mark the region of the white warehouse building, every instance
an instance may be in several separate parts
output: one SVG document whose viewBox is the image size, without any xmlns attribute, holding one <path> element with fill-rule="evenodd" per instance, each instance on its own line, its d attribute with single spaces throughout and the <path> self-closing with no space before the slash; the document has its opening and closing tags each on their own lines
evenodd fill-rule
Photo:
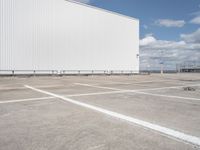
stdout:
<svg viewBox="0 0 200 150">
<path fill-rule="evenodd" d="M 62 0 L 0 0 L 0 74 L 23 73 L 33 73 L 81 73 L 85 72 L 92 73 L 96 72 L 101 73 L 110 72 L 114 73 L 123 72 L 130 72 L 139 73 L 139 20 L 84 4 L 72 1 Z"/>
</svg>

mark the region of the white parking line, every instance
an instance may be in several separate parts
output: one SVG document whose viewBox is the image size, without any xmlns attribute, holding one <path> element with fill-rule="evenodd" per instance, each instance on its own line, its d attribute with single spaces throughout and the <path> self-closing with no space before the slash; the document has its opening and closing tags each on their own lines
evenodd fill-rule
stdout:
<svg viewBox="0 0 200 150">
<path fill-rule="evenodd" d="M 110 81 L 108 83 L 104 83 L 96 84 L 94 85 L 100 85 L 105 84 L 103 85 L 116 84 L 129 85 L 139 84 L 140 85 L 142 83 L 154 83 L 167 82 L 171 82 L 168 80 L 154 80 L 150 81 L 146 81 L 136 82 L 131 81 L 131 82 L 126 81 L 124 82 Z"/>
<path fill-rule="evenodd" d="M 56 97 L 43 97 L 39 98 L 34 98 L 24 99 L 12 100 L 8 100 L 0 101 L 0 104 L 15 103 L 22 102 L 33 101 L 44 100 L 49 99 L 53 99 Z"/>
<path fill-rule="evenodd" d="M 132 93 L 135 93 L 147 95 L 155 96 L 160 97 L 164 97 L 171 98 L 182 99 L 189 100 L 200 101 L 200 99 L 198 98 L 185 97 L 177 96 L 168 95 L 156 94 L 143 92 L 139 92 L 136 91 Z"/>
<path fill-rule="evenodd" d="M 24 86 L 35 91 L 52 96 L 63 100 L 79 106 L 93 110 L 113 117 L 116 118 L 127 121 L 128 122 L 136 124 L 143 127 L 147 129 L 150 129 L 158 132 L 162 135 L 171 136 L 169 137 L 175 138 L 184 142 L 190 143 L 195 145 L 200 146 L 200 138 L 195 136 L 189 135 L 175 130 L 164 127 L 141 120 L 115 112 L 98 107 L 84 103 L 76 101 L 72 99 L 67 98 L 63 96 L 58 95 L 47 91 L 42 90 L 26 85 Z"/>
<path fill-rule="evenodd" d="M 108 92 L 102 92 L 88 93 L 78 94 L 66 95 L 64 96 L 70 97 L 74 97 L 87 96 L 101 95 L 114 94 L 123 93 L 127 93 L 127 91 L 112 91 Z"/>
<path fill-rule="evenodd" d="M 142 91 L 146 91 L 159 90 L 165 89 L 178 88 L 186 87 L 184 86 L 175 86 L 177 87 L 173 86 L 175 87 L 168 87 L 156 88 L 148 89 L 132 90 L 126 90 L 115 88 L 110 88 L 108 89 L 116 90 L 118 91 L 110 92 L 103 92 L 95 93 L 91 93 L 91 95 L 100 95 L 109 94 L 124 93 L 134 93 L 148 95 L 160 97 L 174 98 L 181 99 L 189 100 L 200 101 L 200 99 L 198 98 L 185 97 L 177 96 L 165 95 L 159 94 L 147 93 Z M 82 86 L 87 86 L 96 88 L 107 89 L 107 87 L 101 86 L 90 85 L 88 84 L 74 83 Z M 89 92 L 88 94 L 83 94 L 78 96 L 90 96 Z M 198 85 L 191 85 L 194 86 L 200 86 Z M 72 97 L 76 96 L 77 95 L 72 95 Z M 187 86 L 189 86 L 188 84 Z"/>
<path fill-rule="evenodd" d="M 178 86 L 165 87 L 155 88 L 148 89 L 140 90 L 141 91 L 152 91 L 157 90 L 170 89 L 178 89 L 189 86 L 195 87 L 200 86 L 200 84 L 184 84 L 186 85 Z"/>
<path fill-rule="evenodd" d="M 78 85 L 91 87 L 105 89 L 115 90 L 126 91 L 134 91 L 132 92 L 137 91 L 151 91 L 156 90 L 171 89 L 177 89 L 189 86 L 200 86 L 200 84 L 190 84 L 178 86 L 165 87 L 153 88 L 144 89 L 134 90 L 130 90 L 115 88 L 107 87 L 103 86 L 99 86 L 87 84 L 77 83 L 73 83 L 77 85 Z"/>
<path fill-rule="evenodd" d="M 56 87 L 60 87 L 64 85 L 59 84 L 55 85 L 57 84 L 53 85 L 39 85 L 35 87 L 40 88 L 47 88 Z"/>
<path fill-rule="evenodd" d="M 86 96 L 105 95 L 113 94 L 128 93 L 134 93 L 144 95 L 149 95 L 159 97 L 165 97 L 169 98 L 182 99 L 194 101 L 200 101 L 200 99 L 196 98 L 186 97 L 177 96 L 163 95 L 159 94 L 147 93 L 143 92 L 131 91 L 125 91 L 121 90 L 123 91 L 116 91 L 106 92 L 102 92 L 90 93 L 78 94 L 66 95 L 64 96 L 71 97 L 79 97 Z M 170 99 L 167 99 L 167 101 L 176 101 L 172 99 L 172 100 Z M 189 102 L 183 101 L 179 101 L 182 103 L 187 103 Z M 188 104 L 192 104 L 194 103 L 190 103 Z"/>
<path fill-rule="evenodd" d="M 23 89 L 27 89 L 24 87 L 0 87 L 0 90 L 12 90 Z M 62 85 L 39 85 L 34 87 L 41 88 L 46 88 L 57 87 L 64 86 Z"/>
<path fill-rule="evenodd" d="M 0 84 L 0 87 L 3 87 L 16 85 L 20 85 L 20 83 L 9 83 L 7 84 Z"/>
<path fill-rule="evenodd" d="M 83 84 L 83 83 L 73 83 L 77 85 L 81 85 L 81 86 L 88 86 L 89 87 L 101 88 L 101 89 L 109 89 L 109 90 L 119 90 L 119 89 L 116 88 L 104 87 L 103 86 L 91 85 L 90 84 Z M 121 90 L 121 89 L 120 90 Z"/>
<path fill-rule="evenodd" d="M 23 89 L 27 89 L 23 87 L 1 87 L 0 90 L 12 90 Z"/>
</svg>

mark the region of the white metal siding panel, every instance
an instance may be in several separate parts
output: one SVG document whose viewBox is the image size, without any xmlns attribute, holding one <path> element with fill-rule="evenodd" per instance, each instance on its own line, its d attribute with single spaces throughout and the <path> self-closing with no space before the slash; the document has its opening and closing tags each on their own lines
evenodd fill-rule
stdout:
<svg viewBox="0 0 200 150">
<path fill-rule="evenodd" d="M 136 56 L 139 52 L 139 21 L 134 19 L 110 13 L 97 9 L 88 7 L 63 0 L 0 0 L 0 70 L 132 70 L 139 71 L 139 60 Z"/>
</svg>

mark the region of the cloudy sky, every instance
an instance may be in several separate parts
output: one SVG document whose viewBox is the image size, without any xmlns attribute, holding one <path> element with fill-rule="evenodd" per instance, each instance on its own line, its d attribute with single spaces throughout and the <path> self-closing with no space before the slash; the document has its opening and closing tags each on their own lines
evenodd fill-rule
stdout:
<svg viewBox="0 0 200 150">
<path fill-rule="evenodd" d="M 160 69 L 160 63 L 164 62 L 165 69 L 176 69 L 176 64 L 185 63 L 196 63 L 200 64 L 200 0 L 148 0 L 76 0 L 84 3 L 112 11 L 123 14 L 128 16 L 135 17 L 140 19 L 140 50 L 141 64 L 140 62 L 141 69 Z"/>
</svg>

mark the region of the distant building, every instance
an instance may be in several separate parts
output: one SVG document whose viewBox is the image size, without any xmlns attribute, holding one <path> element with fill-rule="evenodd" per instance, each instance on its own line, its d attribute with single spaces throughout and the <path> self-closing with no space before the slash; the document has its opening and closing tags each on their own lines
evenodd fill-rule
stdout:
<svg viewBox="0 0 200 150">
<path fill-rule="evenodd" d="M 126 73 L 130 72 L 139 73 L 139 20 L 83 4 L 62 0 L 0 0 L 0 74 L 9 73 L 44 73 L 81 73 L 85 72 L 92 73 Z"/>
<path fill-rule="evenodd" d="M 192 63 L 185 63 L 183 64 L 177 65 L 177 71 L 180 72 L 185 72 L 196 73 L 200 73 L 200 64 Z"/>
</svg>

